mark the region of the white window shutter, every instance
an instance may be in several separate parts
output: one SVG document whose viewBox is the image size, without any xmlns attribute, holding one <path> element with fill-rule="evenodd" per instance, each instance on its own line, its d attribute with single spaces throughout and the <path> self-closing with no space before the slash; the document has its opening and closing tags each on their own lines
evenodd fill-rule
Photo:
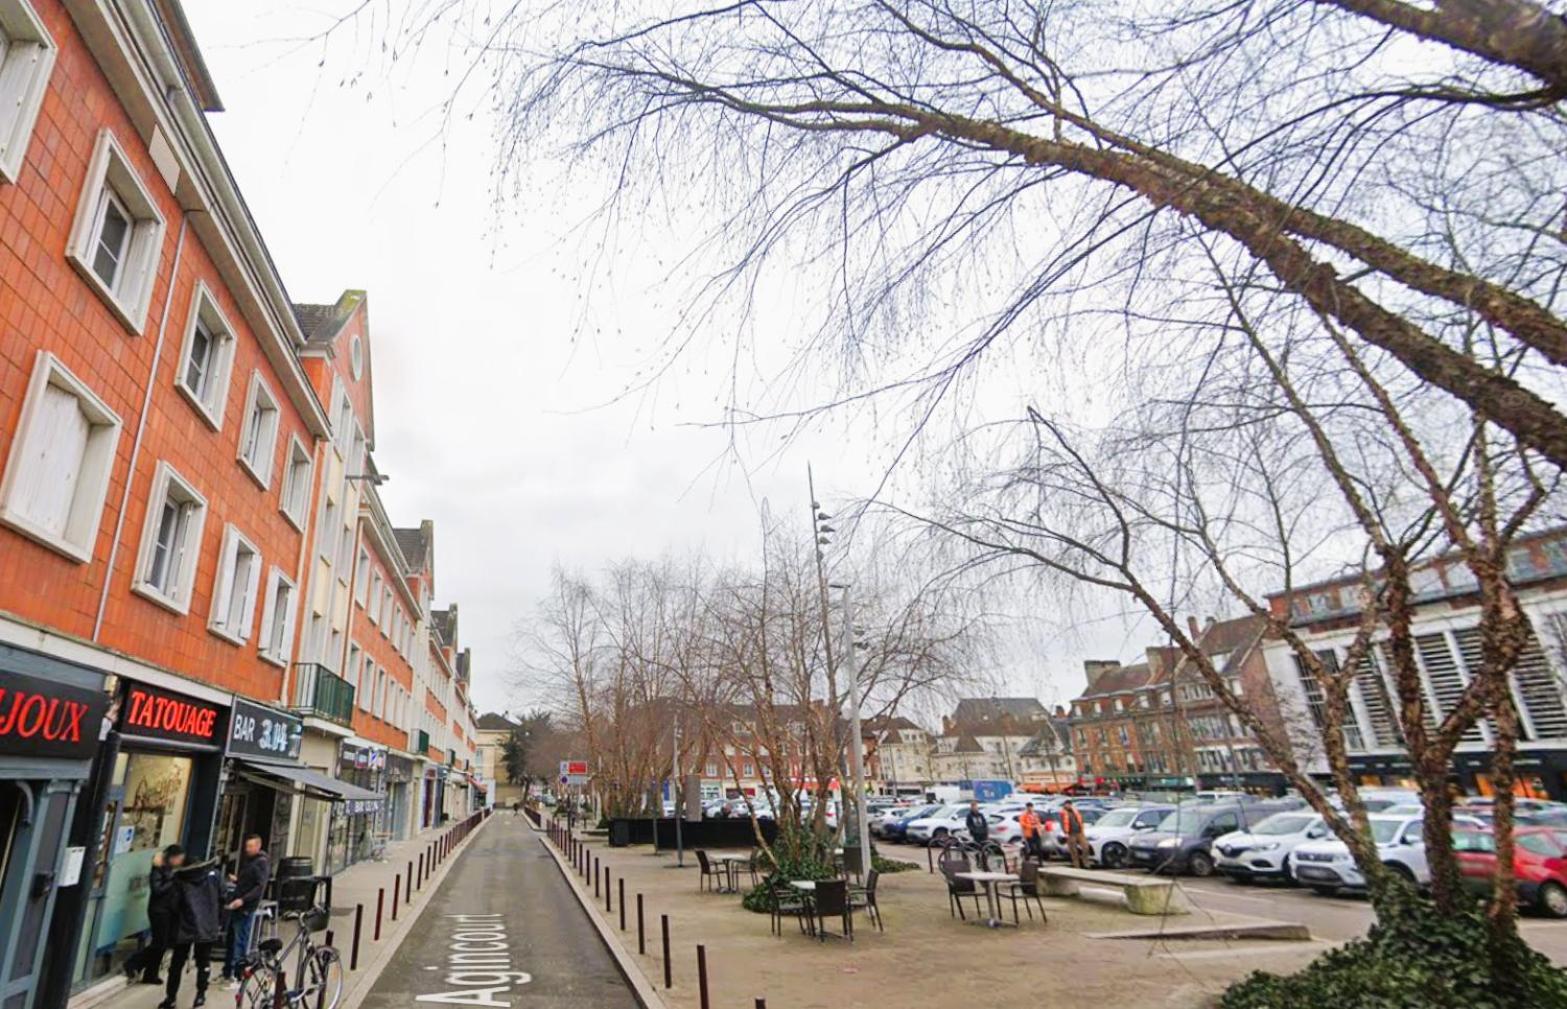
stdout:
<svg viewBox="0 0 1567 1009">
<path fill-rule="evenodd" d="M 21 459 L 17 483 L 17 510 L 54 536 L 63 536 L 67 529 L 92 426 L 75 395 L 52 384 L 45 384 L 34 427 L 27 441 L 28 454 Z"/>
<path fill-rule="evenodd" d="M 225 626 L 230 605 L 234 568 L 238 544 L 235 538 L 233 528 L 225 531 L 219 565 L 215 579 L 213 595 L 211 603 L 211 623 L 218 626 Z"/>
<path fill-rule="evenodd" d="M 237 635 L 243 641 L 248 641 L 252 632 L 256 606 L 256 597 L 262 566 L 260 556 L 253 554 L 246 586 L 242 597 L 243 609 Z"/>
<path fill-rule="evenodd" d="M 260 650 L 262 654 L 271 655 L 273 639 L 272 629 L 277 618 L 276 604 L 281 572 L 275 568 L 269 573 L 266 589 L 263 597 Z"/>
</svg>

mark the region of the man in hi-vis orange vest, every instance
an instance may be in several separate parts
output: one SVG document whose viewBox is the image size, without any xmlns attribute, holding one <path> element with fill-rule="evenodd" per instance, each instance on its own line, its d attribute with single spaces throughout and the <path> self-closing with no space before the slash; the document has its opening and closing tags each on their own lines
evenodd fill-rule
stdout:
<svg viewBox="0 0 1567 1009">
<path fill-rule="evenodd" d="M 1063 834 L 1072 863 L 1077 868 L 1088 868 L 1088 847 L 1084 833 L 1084 825 L 1082 816 L 1075 808 L 1072 801 L 1064 802 L 1059 812 L 1059 816 Z"/>
</svg>

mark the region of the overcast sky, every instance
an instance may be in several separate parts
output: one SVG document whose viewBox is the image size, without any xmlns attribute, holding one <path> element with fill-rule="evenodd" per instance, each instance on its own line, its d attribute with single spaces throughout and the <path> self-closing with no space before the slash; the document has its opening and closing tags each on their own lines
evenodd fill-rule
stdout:
<svg viewBox="0 0 1567 1009">
<path fill-rule="evenodd" d="M 603 193 L 542 170 L 496 202 L 492 122 L 466 103 L 447 121 L 438 112 L 451 87 L 439 58 L 389 60 L 380 50 L 381 29 L 367 20 L 346 25 L 326 47 L 310 40 L 357 3 L 187 0 L 186 8 L 227 110 L 210 118 L 294 301 L 330 302 L 346 287 L 368 291 L 375 387 L 377 464 L 391 479 L 381 492 L 396 525 L 436 522 L 436 602 L 459 604 L 461 643 L 474 649 L 476 699 L 481 710 L 518 706 L 529 698 L 514 683 L 513 633 L 518 619 L 533 610 L 555 563 L 590 570 L 628 554 L 649 557 L 701 548 L 726 561 L 747 558 L 756 549 L 758 503 L 766 496 L 775 512 L 806 514 L 806 460 L 813 460 L 823 500 L 863 494 L 882 457 L 876 436 L 849 418 L 776 453 L 776 434 L 757 434 L 736 459 L 725 454 L 725 434 L 699 425 L 714 418 L 715 382 L 701 360 L 687 361 L 649 395 L 614 401 L 670 327 L 675 308 L 657 272 L 638 265 L 655 257 L 661 238 L 626 225 L 616 248 L 602 249 L 581 226 Z M 1048 620 L 1024 629 L 1001 680 L 1011 691 L 1064 701 L 1080 688 L 1084 655 L 1131 658 L 1152 638 L 1114 614 L 1074 630 Z"/>
</svg>

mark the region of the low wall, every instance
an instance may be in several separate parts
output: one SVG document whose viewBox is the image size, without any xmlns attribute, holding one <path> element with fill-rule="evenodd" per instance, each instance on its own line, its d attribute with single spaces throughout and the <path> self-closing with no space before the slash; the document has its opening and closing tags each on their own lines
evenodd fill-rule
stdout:
<svg viewBox="0 0 1567 1009">
<path fill-rule="evenodd" d="M 680 821 L 680 844 L 685 848 L 747 848 L 755 845 L 756 838 L 750 818 L 710 819 L 698 821 Z M 661 849 L 676 848 L 676 822 L 674 818 L 615 818 L 610 821 L 609 842 L 612 847 L 655 843 Z M 757 821 L 763 836 L 770 845 L 777 834 L 776 823 L 770 820 Z"/>
</svg>

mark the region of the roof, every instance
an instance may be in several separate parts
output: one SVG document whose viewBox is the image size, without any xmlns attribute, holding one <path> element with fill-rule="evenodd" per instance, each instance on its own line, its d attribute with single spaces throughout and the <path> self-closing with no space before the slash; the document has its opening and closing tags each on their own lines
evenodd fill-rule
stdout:
<svg viewBox="0 0 1567 1009">
<path fill-rule="evenodd" d="M 916 723 L 903 716 L 882 716 L 865 721 L 862 726 L 862 735 L 908 729 L 923 731 Z"/>
<path fill-rule="evenodd" d="M 1253 615 L 1210 623 L 1203 631 L 1198 640 L 1199 649 L 1211 657 L 1221 655 L 1225 656 L 1223 667 L 1217 670 L 1222 675 L 1231 675 L 1245 660 L 1246 656 L 1265 631 L 1268 622 L 1264 617 Z M 1187 666 L 1183 660 L 1180 668 Z"/>
<path fill-rule="evenodd" d="M 977 722 L 993 720 L 1005 715 L 1020 719 L 1038 720 L 1048 716 L 1048 711 L 1036 697 L 991 697 L 987 698 L 967 698 L 959 700 L 952 716 L 953 721 L 959 723 L 972 721 Z"/>
<path fill-rule="evenodd" d="M 476 721 L 476 728 L 480 730 L 499 731 L 509 731 L 513 729 L 520 728 L 520 724 L 509 719 L 505 714 L 489 712 L 481 715 Z"/>
<path fill-rule="evenodd" d="M 296 303 L 292 305 L 295 316 L 306 339 L 306 346 L 327 346 L 347 323 L 364 299 L 364 292 L 349 290 L 344 292 L 335 304 L 304 304 Z"/>
<path fill-rule="evenodd" d="M 952 752 L 955 753 L 963 753 L 984 752 L 977 740 L 972 734 L 963 734 L 959 738 Z"/>
<path fill-rule="evenodd" d="M 1142 662 L 1134 664 L 1122 666 L 1106 671 L 1090 686 L 1085 686 L 1084 690 L 1077 696 L 1078 700 L 1122 693 L 1148 686 L 1152 678 L 1152 671 L 1149 663 Z"/>
<path fill-rule="evenodd" d="M 412 571 L 422 571 L 426 565 L 426 554 L 429 541 L 425 534 L 425 525 L 414 528 L 394 528 L 393 533 L 399 548 Z"/>
<path fill-rule="evenodd" d="M 1070 723 L 1068 719 L 1052 717 L 1048 725 L 1041 728 L 1019 751 L 1020 756 L 1029 756 L 1054 753 L 1062 754 L 1071 752 L 1070 739 Z M 1052 732 L 1056 737 L 1053 744 L 1048 738 Z"/>
<path fill-rule="evenodd" d="M 178 0 L 156 0 L 163 24 L 169 30 L 171 45 L 178 57 L 181 69 L 191 87 L 193 95 L 204 112 L 223 112 L 224 107 L 184 11 Z"/>
</svg>

